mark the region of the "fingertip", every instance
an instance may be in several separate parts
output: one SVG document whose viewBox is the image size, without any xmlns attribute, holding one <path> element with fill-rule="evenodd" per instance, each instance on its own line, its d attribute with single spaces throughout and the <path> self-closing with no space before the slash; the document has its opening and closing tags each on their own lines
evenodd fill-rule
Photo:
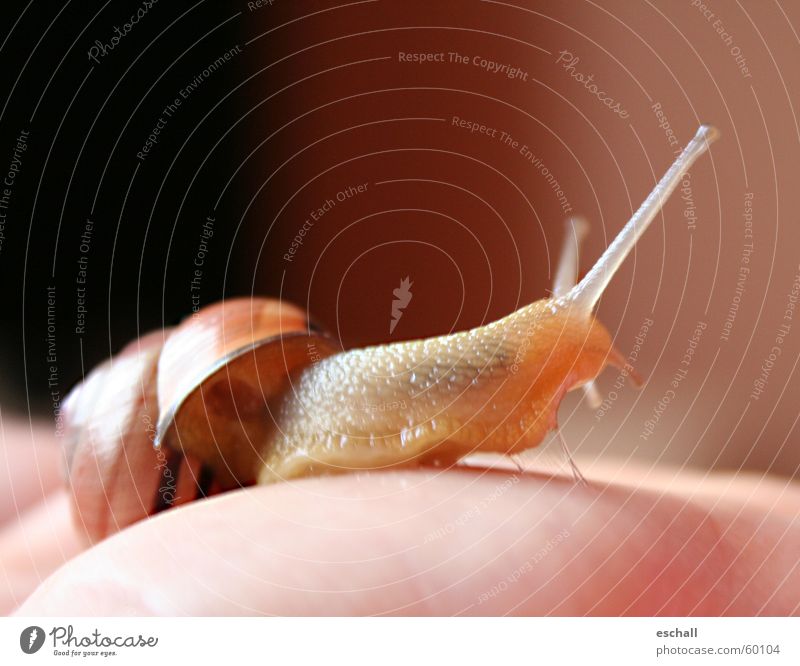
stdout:
<svg viewBox="0 0 800 666">
<path fill-rule="evenodd" d="M 785 523 L 773 528 L 758 515 L 697 504 L 687 497 L 657 490 L 610 485 L 597 478 L 585 488 L 563 478 L 471 469 L 467 470 L 398 472 L 322 478 L 238 491 L 169 511 L 110 538 L 63 567 L 19 611 L 28 614 L 73 614 L 74 599 L 81 599 L 80 614 L 226 615 L 360 615 L 383 614 L 426 615 L 585 615 L 706 615 L 792 612 L 791 587 L 798 579 L 783 575 L 797 541 L 785 538 Z M 746 540 L 757 532 L 770 549 L 764 552 Z"/>
</svg>

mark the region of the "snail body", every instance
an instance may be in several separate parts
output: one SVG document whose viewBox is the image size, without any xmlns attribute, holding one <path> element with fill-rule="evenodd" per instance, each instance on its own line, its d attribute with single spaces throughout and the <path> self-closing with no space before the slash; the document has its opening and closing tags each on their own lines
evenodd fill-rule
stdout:
<svg viewBox="0 0 800 666">
<path fill-rule="evenodd" d="M 475 451 L 513 453 L 537 445 L 556 424 L 556 410 L 564 394 L 596 377 L 608 362 L 621 363 L 606 329 L 596 319 L 570 316 L 568 304 L 545 299 L 536 302 L 496 322 L 463 332 L 435 338 L 353 350 L 330 356 L 304 369 L 276 407 L 276 427 L 263 447 L 264 464 L 258 480 L 268 482 L 319 472 L 434 462 L 447 465 Z"/>
<path fill-rule="evenodd" d="M 570 221 L 576 239 L 573 246 L 568 236 L 554 288 L 554 297 L 537 301 L 493 323 L 463 332 L 427 339 L 341 352 L 302 369 L 274 409 L 276 426 L 262 447 L 263 461 L 258 481 L 265 483 L 322 472 L 379 468 L 435 461 L 446 465 L 477 451 L 511 454 L 538 445 L 549 431 L 557 427 L 557 409 L 566 392 L 586 385 L 591 396 L 594 378 L 608 365 L 625 368 L 623 356 L 614 348 L 609 332 L 591 313 L 613 275 L 687 169 L 717 136 L 715 128 L 702 127 L 618 236 L 581 282 L 574 285 L 578 246 L 586 225 Z"/>
<path fill-rule="evenodd" d="M 232 299 L 205 308 L 169 333 L 160 332 L 162 348 L 150 338 L 138 372 L 120 389 L 126 397 L 120 409 L 93 413 L 91 395 L 103 390 L 100 380 L 91 377 L 68 398 L 66 410 L 71 449 L 70 472 L 78 516 L 91 538 L 101 538 L 111 530 L 109 520 L 84 521 L 81 514 L 114 511 L 104 484 L 117 482 L 107 469 L 129 457 L 137 463 L 123 476 L 128 488 L 159 488 L 162 494 L 127 512 L 116 511 L 113 526 L 118 529 L 164 507 L 164 467 L 152 464 L 156 455 L 170 459 L 169 472 L 186 463 L 198 496 L 256 482 L 268 483 L 315 474 L 433 463 L 450 464 L 476 451 L 510 454 L 536 446 L 557 426 L 557 409 L 566 392 L 583 386 L 591 403 L 598 399 L 593 382 L 606 366 L 625 367 L 623 356 L 613 347 L 611 335 L 592 313 L 609 281 L 689 167 L 718 135 L 714 129 L 703 125 L 638 210 L 582 280 L 577 282 L 578 246 L 586 225 L 571 219 L 552 298 L 538 300 L 497 321 L 467 331 L 431 338 L 342 351 L 333 339 L 311 326 L 304 311 L 290 304 L 266 298 Z M 141 413 L 144 405 L 159 418 L 146 461 Z M 113 382 L 126 381 L 119 372 Z M 113 436 L 114 429 L 129 436 Z"/>
</svg>

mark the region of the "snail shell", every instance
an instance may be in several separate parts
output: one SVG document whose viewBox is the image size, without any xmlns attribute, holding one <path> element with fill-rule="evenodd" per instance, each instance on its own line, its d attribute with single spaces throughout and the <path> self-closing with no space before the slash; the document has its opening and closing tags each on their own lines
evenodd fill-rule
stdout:
<svg viewBox="0 0 800 666">
<path fill-rule="evenodd" d="M 264 409 L 256 420 L 255 392 L 262 407 L 263 397 L 283 386 L 287 378 L 279 376 L 305 360 L 298 352 L 313 343 L 321 354 L 331 353 L 333 346 L 327 338 L 308 331 L 307 319 L 299 308 L 270 299 L 235 299 L 210 306 L 174 329 L 150 333 L 127 345 L 121 352 L 96 368 L 65 399 L 65 447 L 68 483 L 72 492 L 75 518 L 91 540 L 97 540 L 163 509 L 182 504 L 204 495 L 255 481 L 258 467 L 252 452 L 240 443 L 258 435 L 264 423 Z M 214 442 L 222 442 L 226 455 L 221 455 Z M 226 445 L 236 437 L 236 445 Z"/>
<path fill-rule="evenodd" d="M 153 509 L 162 476 L 159 470 L 160 461 L 153 447 L 157 409 L 155 382 L 158 358 L 165 332 L 154 332 L 128 345 L 117 355 L 96 368 L 69 395 L 64 404 L 66 457 L 69 483 L 73 493 L 76 517 L 92 540 L 99 539 L 148 515 Z"/>
<path fill-rule="evenodd" d="M 272 401 L 286 391 L 291 374 L 341 350 L 330 338 L 310 330 L 305 312 L 290 303 L 263 298 L 225 300 L 205 308 L 181 324 L 166 341 L 158 365 L 158 398 L 160 415 L 156 445 L 199 458 L 211 468 L 216 479 L 226 488 L 255 483 L 261 463 L 261 446 L 275 427 L 270 414 Z"/>
</svg>

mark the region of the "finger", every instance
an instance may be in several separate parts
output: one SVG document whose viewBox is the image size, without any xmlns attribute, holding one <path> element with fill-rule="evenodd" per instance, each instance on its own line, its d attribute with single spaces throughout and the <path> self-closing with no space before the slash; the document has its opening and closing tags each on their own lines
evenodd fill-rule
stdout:
<svg viewBox="0 0 800 666">
<path fill-rule="evenodd" d="M 7 614 L 21 604 L 38 585 L 54 571 L 84 548 L 86 543 L 74 526 L 71 513 L 71 500 L 65 490 L 52 494 L 9 521 L 0 533 L 0 613 Z"/>
<path fill-rule="evenodd" d="M 719 510 L 725 508 L 730 511 L 736 511 L 743 506 L 772 519 L 780 516 L 789 521 L 797 519 L 800 508 L 800 485 L 783 478 L 766 475 L 753 471 L 739 472 L 735 475 L 703 472 L 699 470 L 676 470 L 666 466 L 644 469 L 635 463 L 593 462 L 587 469 L 587 473 L 616 484 L 659 492 L 666 492 L 691 499 L 692 503 L 710 510 Z"/>
<path fill-rule="evenodd" d="M 26 508 L 38 502 L 53 490 L 63 485 L 63 458 L 52 428 L 47 425 L 4 416 L 0 411 L 0 526 Z"/>
<path fill-rule="evenodd" d="M 592 481 L 585 487 L 560 479 L 473 470 L 399 472 L 316 479 L 240 491 L 171 511 L 123 532 L 71 561 L 41 586 L 21 608 L 20 614 L 187 614 L 465 614 L 651 615 L 783 614 L 797 611 L 799 533 L 797 517 L 728 498 L 721 504 L 690 500 L 683 489 L 672 493 Z"/>
</svg>

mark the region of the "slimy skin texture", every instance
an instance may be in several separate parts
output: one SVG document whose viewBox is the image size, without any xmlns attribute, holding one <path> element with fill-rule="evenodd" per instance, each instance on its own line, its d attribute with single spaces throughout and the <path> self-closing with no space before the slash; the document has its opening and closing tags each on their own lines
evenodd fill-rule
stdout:
<svg viewBox="0 0 800 666">
<path fill-rule="evenodd" d="M 717 129 L 703 124 L 635 213 L 583 279 L 569 289 L 578 254 L 566 252 L 556 279 L 556 298 L 537 301 L 492 324 L 459 334 L 340 353 L 298 370 L 287 391 L 274 397 L 270 409 L 277 423 L 261 450 L 265 465 L 258 476 L 261 483 L 326 472 L 430 462 L 448 464 L 474 451 L 511 453 L 538 445 L 549 430 L 555 427 L 558 407 L 566 391 L 591 382 L 609 362 L 619 367 L 624 361 L 612 347 L 609 332 L 593 318 L 594 308 L 615 273 L 692 164 L 718 136 Z M 575 231 L 576 245 L 584 233 L 577 224 Z"/>
<path fill-rule="evenodd" d="M 258 480 L 265 483 L 312 474 L 435 462 L 447 465 L 475 451 L 512 453 L 536 446 L 555 426 L 558 407 L 565 393 L 595 378 L 608 363 L 621 367 L 622 357 L 613 349 L 609 332 L 591 315 L 576 315 L 568 302 L 543 298 L 494 323 L 451 335 L 348 351 L 324 359 L 300 371 L 274 408 L 277 427 L 263 447 L 264 466 Z"/>
</svg>

